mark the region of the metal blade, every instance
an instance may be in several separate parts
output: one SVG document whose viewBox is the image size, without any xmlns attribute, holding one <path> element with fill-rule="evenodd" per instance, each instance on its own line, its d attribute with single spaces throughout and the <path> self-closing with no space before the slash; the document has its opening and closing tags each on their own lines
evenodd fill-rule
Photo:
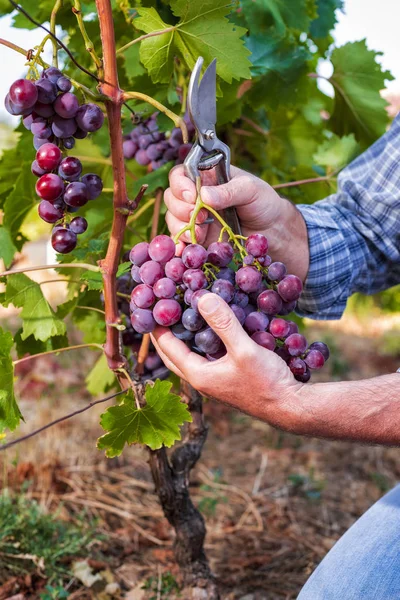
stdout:
<svg viewBox="0 0 400 600">
<path fill-rule="evenodd" d="M 201 80 L 199 88 L 199 106 L 200 120 L 209 126 L 211 125 L 213 129 L 217 121 L 216 109 L 216 59 L 214 59 L 207 68 Z"/>
<path fill-rule="evenodd" d="M 189 115 L 193 124 L 197 130 L 198 125 L 199 111 L 199 80 L 202 67 L 204 61 L 202 57 L 199 57 L 191 74 L 188 88 L 187 103 L 188 107 Z"/>
</svg>

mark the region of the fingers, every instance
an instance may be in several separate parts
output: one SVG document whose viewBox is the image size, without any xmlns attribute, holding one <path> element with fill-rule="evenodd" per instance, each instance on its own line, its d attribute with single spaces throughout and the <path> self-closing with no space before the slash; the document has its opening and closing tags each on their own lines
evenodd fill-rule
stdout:
<svg viewBox="0 0 400 600">
<path fill-rule="evenodd" d="M 235 356 L 243 355 L 247 350 L 250 351 L 253 344 L 246 332 L 245 332 L 228 304 L 215 294 L 209 293 L 200 298 L 198 306 L 199 310 L 203 317 L 223 342 L 228 352 Z"/>
<path fill-rule="evenodd" d="M 188 223 L 176 218 L 169 210 L 165 217 L 167 225 L 172 237 L 174 237 L 181 229 L 185 227 Z M 208 226 L 196 226 L 195 228 L 197 243 L 203 244 L 207 236 Z M 191 238 L 190 231 L 186 231 L 181 237 L 182 241 L 189 243 L 191 242 Z"/>
<path fill-rule="evenodd" d="M 189 381 L 193 378 L 193 374 L 197 372 L 204 367 L 208 363 L 207 359 L 196 354 L 190 351 L 186 344 L 175 337 L 170 330 L 162 327 L 156 327 L 151 336 L 153 342 L 156 347 L 157 351 L 160 351 L 161 358 L 168 361 L 171 369 L 178 375 Z"/>
<path fill-rule="evenodd" d="M 178 197 L 174 195 L 171 188 L 168 188 L 164 194 L 164 201 L 167 207 L 172 214 L 177 218 L 185 222 L 189 222 L 192 213 L 194 209 L 193 205 L 184 201 L 179 199 Z M 205 209 L 201 209 L 198 214 L 196 218 L 196 223 L 202 223 L 207 218 L 208 214 Z"/>
<path fill-rule="evenodd" d="M 171 361 L 168 357 L 161 349 L 157 343 L 157 342 L 153 336 L 151 336 L 153 344 L 155 347 L 158 354 L 167 368 L 175 373 L 178 377 L 183 378 L 185 379 L 182 372 L 181 371 L 178 366 Z"/>
<path fill-rule="evenodd" d="M 203 186 L 201 190 L 201 197 L 204 202 L 217 210 L 221 210 L 231 206 L 239 206 L 248 204 L 256 197 L 259 192 L 259 186 L 260 180 L 249 175 L 240 175 L 229 181 L 228 183 L 217 186 Z"/>
<path fill-rule="evenodd" d="M 178 165 L 171 170 L 169 176 L 170 187 L 174 196 L 180 200 L 182 200 L 190 204 L 195 204 L 196 198 L 196 190 L 195 183 L 185 175 L 184 169 L 183 165 Z"/>
</svg>

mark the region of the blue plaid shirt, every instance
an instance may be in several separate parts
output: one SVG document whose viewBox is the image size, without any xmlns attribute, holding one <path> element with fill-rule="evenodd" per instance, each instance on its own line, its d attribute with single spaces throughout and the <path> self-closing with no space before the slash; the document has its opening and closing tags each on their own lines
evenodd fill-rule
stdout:
<svg viewBox="0 0 400 600">
<path fill-rule="evenodd" d="M 342 171 L 338 178 L 338 192 L 312 205 L 298 205 L 307 225 L 310 251 L 310 266 L 303 293 L 298 304 L 298 314 L 316 319 L 339 319 L 344 311 L 348 297 L 355 292 L 375 293 L 400 283 L 400 115 L 398 115 L 387 133 Z"/>
</svg>

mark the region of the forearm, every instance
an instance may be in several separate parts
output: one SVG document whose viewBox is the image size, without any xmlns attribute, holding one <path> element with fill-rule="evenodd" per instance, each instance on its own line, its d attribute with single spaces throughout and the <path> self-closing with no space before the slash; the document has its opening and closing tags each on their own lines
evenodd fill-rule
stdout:
<svg viewBox="0 0 400 600">
<path fill-rule="evenodd" d="M 339 440 L 346 440 L 394 446 L 400 445 L 400 372 L 367 380 L 332 383 L 309 384 L 297 390 L 291 398 L 283 401 L 278 418 L 275 416 L 276 425 L 297 434 Z"/>
</svg>

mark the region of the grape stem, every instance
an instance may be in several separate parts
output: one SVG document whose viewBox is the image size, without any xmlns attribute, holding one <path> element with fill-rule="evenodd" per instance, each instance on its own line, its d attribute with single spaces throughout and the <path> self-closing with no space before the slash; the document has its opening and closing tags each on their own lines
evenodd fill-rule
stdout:
<svg viewBox="0 0 400 600">
<path fill-rule="evenodd" d="M 79 28 L 84 41 L 86 50 L 88 51 L 96 67 L 97 72 L 100 79 L 104 78 L 103 68 L 103 64 L 96 52 L 93 43 L 89 37 L 84 23 L 82 13 L 80 0 L 74 0 L 74 6 L 72 7 L 72 11 L 76 16 Z"/>
<path fill-rule="evenodd" d="M 53 67 L 58 68 L 58 42 L 55 34 L 56 24 L 56 17 L 59 10 L 63 4 L 63 0 L 56 0 L 56 1 L 52 10 L 50 18 L 50 30 L 51 34 L 45 37 L 47 38 L 51 37 L 53 46 L 52 63 Z"/>
<path fill-rule="evenodd" d="M 33 359 L 48 355 L 55 354 L 72 350 L 81 349 L 83 348 L 94 347 L 102 351 L 104 351 L 103 347 L 99 344 L 95 343 L 85 343 L 52 350 L 32 355 L 27 356 L 16 360 L 12 362 L 14 366 Z M 85 306 L 81 308 L 86 308 Z"/>
<path fill-rule="evenodd" d="M 40 265 L 5 271 L 0 273 L 0 277 L 8 276 L 10 275 L 34 271 L 54 269 L 61 268 L 82 268 L 91 271 L 96 272 L 100 272 L 100 267 L 90 264 L 82 263 L 67 263 L 63 264 L 61 263 L 46 265 Z"/>
</svg>

